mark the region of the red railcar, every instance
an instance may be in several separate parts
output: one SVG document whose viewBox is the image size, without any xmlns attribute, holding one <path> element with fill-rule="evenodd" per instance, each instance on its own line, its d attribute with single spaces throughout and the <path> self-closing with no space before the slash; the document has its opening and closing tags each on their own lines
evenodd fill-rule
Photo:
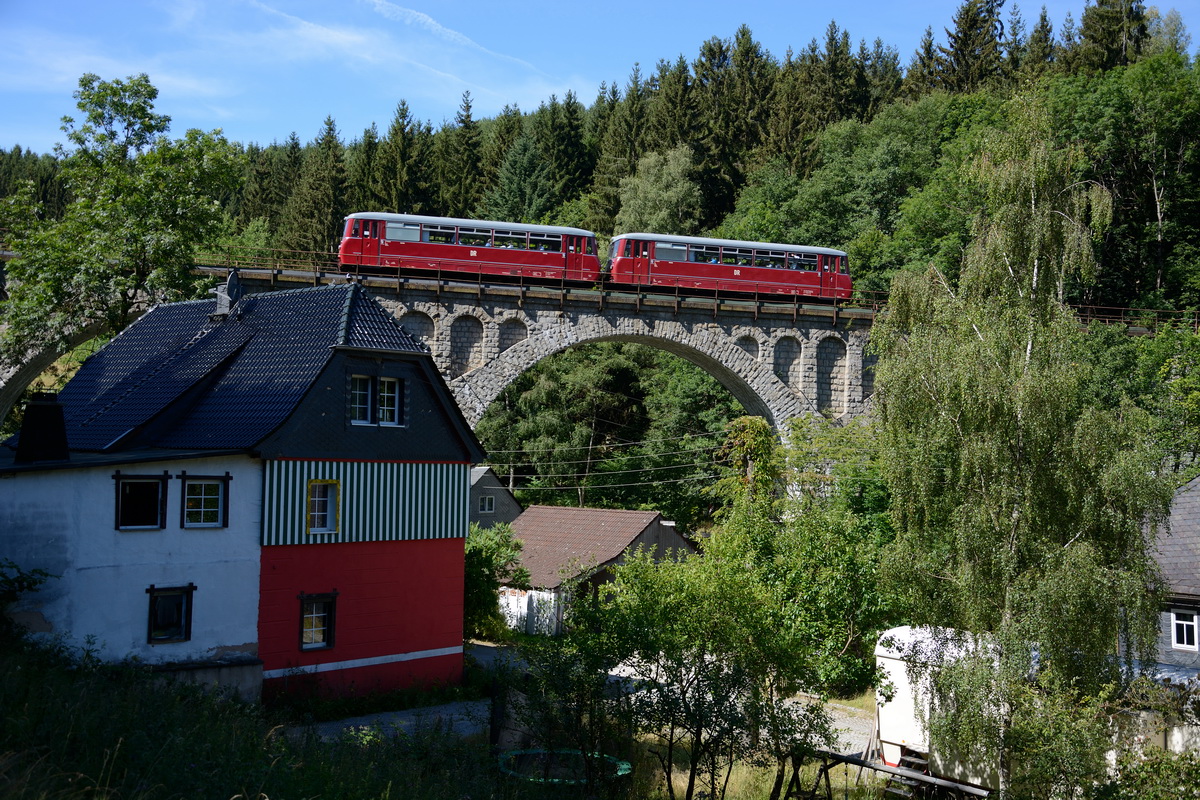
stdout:
<svg viewBox="0 0 1200 800">
<path fill-rule="evenodd" d="M 627 233 L 614 236 L 609 280 L 613 283 L 721 291 L 809 296 L 827 299 L 845 299 L 851 296 L 851 280 L 847 270 L 847 256 L 845 252 L 828 248 L 646 233 Z"/>
<path fill-rule="evenodd" d="M 594 233 L 578 228 L 376 212 L 358 212 L 347 217 L 339 250 L 339 262 L 351 272 L 393 274 L 397 271 L 451 271 L 498 276 L 514 276 L 561 281 L 599 282 L 601 273 Z"/>
</svg>

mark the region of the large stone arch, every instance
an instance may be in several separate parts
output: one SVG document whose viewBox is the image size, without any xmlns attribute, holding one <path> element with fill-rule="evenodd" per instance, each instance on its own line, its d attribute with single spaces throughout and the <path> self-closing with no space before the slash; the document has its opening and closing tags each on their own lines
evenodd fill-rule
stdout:
<svg viewBox="0 0 1200 800">
<path fill-rule="evenodd" d="M 614 341 L 634 342 L 663 350 L 695 364 L 710 374 L 736 398 L 750 414 L 762 416 L 778 427 L 792 417 L 816 411 L 816 403 L 780 380 L 769 364 L 764 363 L 727 338 L 704 330 L 674 337 L 664 330 L 621 330 L 619 328 L 640 326 L 559 325 L 546 335 L 531 336 L 513 345 L 493 358 L 485 368 L 466 373 L 451 380 L 450 385 L 460 407 L 472 427 L 477 424 L 488 407 L 510 383 L 541 360 L 577 345 L 593 342 Z"/>
<path fill-rule="evenodd" d="M 0 369 L 0 421 L 6 419 L 13 406 L 18 402 L 27 387 L 40 375 L 52 366 L 57 359 L 105 332 L 107 326 L 102 323 L 96 323 L 69 332 L 66 341 L 66 348 L 51 347 L 27 354 L 20 364 Z"/>
</svg>

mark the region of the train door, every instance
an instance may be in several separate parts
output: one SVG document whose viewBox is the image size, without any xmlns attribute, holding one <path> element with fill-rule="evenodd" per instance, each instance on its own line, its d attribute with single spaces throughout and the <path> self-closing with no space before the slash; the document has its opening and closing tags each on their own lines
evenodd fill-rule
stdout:
<svg viewBox="0 0 1200 800">
<path fill-rule="evenodd" d="M 638 284 L 651 284 L 650 263 L 650 253 L 651 245 L 650 241 L 630 240 L 626 243 L 631 257 L 631 282 Z"/>
<path fill-rule="evenodd" d="M 378 265 L 380 254 L 380 240 L 383 232 L 384 220 L 363 219 L 361 233 L 362 245 L 362 258 L 360 263 L 367 265 Z"/>
<path fill-rule="evenodd" d="M 835 297 L 837 274 L 837 260 L 835 256 L 827 255 L 819 255 L 820 297 Z"/>
<path fill-rule="evenodd" d="M 563 244 L 565 263 L 565 279 L 576 280 L 584 280 L 584 271 L 587 240 L 585 236 L 565 235 L 563 239 Z"/>
</svg>

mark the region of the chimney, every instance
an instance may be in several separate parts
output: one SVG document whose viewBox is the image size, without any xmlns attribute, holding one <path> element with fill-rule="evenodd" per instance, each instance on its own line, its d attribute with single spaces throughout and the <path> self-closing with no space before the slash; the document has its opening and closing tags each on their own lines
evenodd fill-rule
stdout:
<svg viewBox="0 0 1200 800">
<path fill-rule="evenodd" d="M 16 463 L 69 460 L 69 450 L 63 409 L 54 392 L 34 392 L 26 406 L 15 458 Z"/>
</svg>

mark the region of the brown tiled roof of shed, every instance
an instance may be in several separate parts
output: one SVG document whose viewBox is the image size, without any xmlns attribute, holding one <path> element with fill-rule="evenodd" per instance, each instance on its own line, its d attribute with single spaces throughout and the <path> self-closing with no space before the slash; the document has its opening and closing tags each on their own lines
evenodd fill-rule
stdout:
<svg viewBox="0 0 1200 800">
<path fill-rule="evenodd" d="M 1193 480 L 1177 491 L 1171 507 L 1169 535 L 1160 535 L 1157 542 L 1158 555 L 1157 560 L 1167 581 L 1170 595 L 1200 597 L 1200 477 Z"/>
<path fill-rule="evenodd" d="M 545 506 L 530 506 L 511 524 L 515 535 L 523 544 L 522 562 L 530 574 L 532 586 L 539 588 L 554 588 L 562 584 L 564 567 L 570 573 L 564 577 L 573 577 L 577 569 L 603 565 L 619 557 L 634 540 L 660 516 L 658 512 Z"/>
</svg>

